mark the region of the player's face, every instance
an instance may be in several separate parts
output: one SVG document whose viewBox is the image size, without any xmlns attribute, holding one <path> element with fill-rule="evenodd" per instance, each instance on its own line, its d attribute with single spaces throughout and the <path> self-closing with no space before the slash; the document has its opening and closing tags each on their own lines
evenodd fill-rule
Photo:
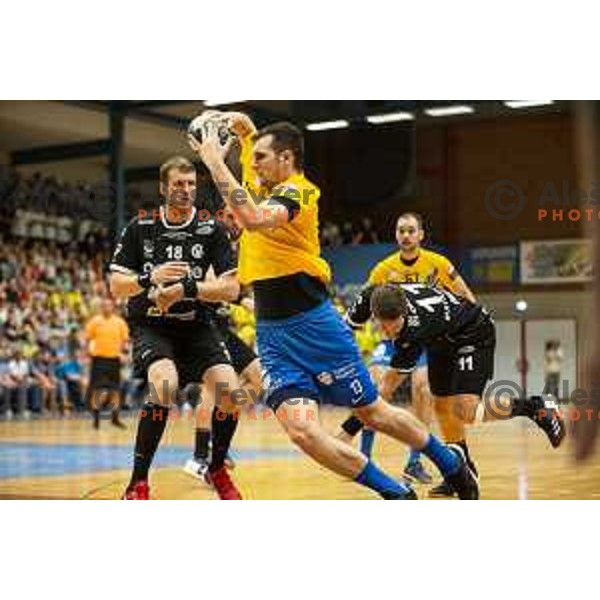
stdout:
<svg viewBox="0 0 600 600">
<path fill-rule="evenodd" d="M 388 320 L 382 320 L 378 319 L 377 322 L 381 330 L 387 337 L 392 338 L 397 337 L 400 333 L 403 327 L 404 323 L 404 317 L 399 317 L 398 319 Z"/>
<path fill-rule="evenodd" d="M 277 153 L 272 147 L 273 135 L 267 135 L 258 139 L 253 147 L 252 162 L 252 166 L 261 180 L 261 184 L 268 187 L 283 181 L 289 176 L 288 169 L 288 163 L 289 159 L 284 155 L 287 153 L 281 152 Z"/>
<path fill-rule="evenodd" d="M 172 169 L 169 173 L 169 178 L 166 187 L 163 183 L 163 193 L 167 199 L 167 203 L 171 206 L 180 208 L 185 210 L 189 208 L 194 204 L 195 200 L 197 181 L 195 171 L 189 172 L 184 172 L 178 169 Z"/>
<path fill-rule="evenodd" d="M 423 231 L 419 226 L 418 221 L 413 217 L 405 217 L 398 220 L 396 228 L 396 236 L 397 242 L 400 247 L 401 251 L 408 252 L 413 252 L 419 249 L 424 235 Z"/>
</svg>

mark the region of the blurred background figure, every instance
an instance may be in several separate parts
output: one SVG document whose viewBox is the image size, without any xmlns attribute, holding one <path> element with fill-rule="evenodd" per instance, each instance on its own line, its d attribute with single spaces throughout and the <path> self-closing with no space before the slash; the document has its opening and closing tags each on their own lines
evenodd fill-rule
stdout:
<svg viewBox="0 0 600 600">
<path fill-rule="evenodd" d="M 559 391 L 561 368 L 564 358 L 564 356 L 560 341 L 556 340 L 548 340 L 545 345 L 544 360 L 544 371 L 545 377 L 544 394 L 548 394 L 554 396 L 557 400 L 559 397 Z"/>
<path fill-rule="evenodd" d="M 85 328 L 85 337 L 88 343 L 88 352 L 91 359 L 89 382 L 87 392 L 87 405 L 92 412 L 94 428 L 98 429 L 100 425 L 100 411 L 105 405 L 109 406 L 112 412 L 111 423 L 120 428 L 126 427 L 119 418 L 121 399 L 121 364 L 122 356 L 128 351 L 129 333 L 128 327 L 124 319 L 115 313 L 114 302 L 109 298 L 104 298 L 101 303 L 101 312 L 89 320 Z"/>
</svg>

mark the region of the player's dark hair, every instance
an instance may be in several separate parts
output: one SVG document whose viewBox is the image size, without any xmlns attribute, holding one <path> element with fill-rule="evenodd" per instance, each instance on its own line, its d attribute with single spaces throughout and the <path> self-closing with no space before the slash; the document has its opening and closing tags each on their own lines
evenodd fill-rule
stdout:
<svg viewBox="0 0 600 600">
<path fill-rule="evenodd" d="M 423 218 L 419 213 L 413 212 L 407 212 L 402 214 L 398 217 L 397 222 L 401 219 L 406 218 L 414 218 L 417 222 L 420 230 L 424 230 L 423 219 Z"/>
<path fill-rule="evenodd" d="M 303 169 L 304 163 L 304 141 L 302 131 L 291 123 L 287 122 L 279 122 L 267 126 L 259 130 L 254 137 L 255 141 L 268 135 L 273 136 L 272 146 L 275 151 L 279 153 L 289 149 L 292 152 L 294 157 L 294 165 L 296 169 Z"/>
<path fill-rule="evenodd" d="M 372 315 L 377 319 L 384 321 L 394 320 L 402 316 L 406 316 L 408 312 L 408 308 L 404 291 L 398 286 L 388 284 L 375 288 L 371 296 L 370 304 Z"/>
<path fill-rule="evenodd" d="M 180 156 L 174 156 L 163 163 L 160 167 L 160 182 L 165 184 L 168 183 L 170 172 L 173 170 L 179 170 L 185 173 L 195 172 L 197 167 L 187 158 Z"/>
</svg>

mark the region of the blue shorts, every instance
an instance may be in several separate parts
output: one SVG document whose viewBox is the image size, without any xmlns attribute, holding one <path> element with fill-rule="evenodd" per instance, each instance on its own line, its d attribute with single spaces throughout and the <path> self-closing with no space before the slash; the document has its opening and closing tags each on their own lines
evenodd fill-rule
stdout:
<svg viewBox="0 0 600 600">
<path fill-rule="evenodd" d="M 370 404 L 377 399 L 378 392 L 363 361 L 353 333 L 330 302 L 325 302 L 309 311 L 284 319 L 257 321 L 257 347 L 263 370 L 263 383 L 264 397 L 268 406 L 275 411 L 286 399 L 307 398 L 329 404 L 350 407 L 358 407 Z"/>
<path fill-rule="evenodd" d="M 369 362 L 369 366 L 375 366 L 389 368 L 394 352 L 394 344 L 392 340 L 382 340 L 375 348 Z M 427 355 L 426 351 L 422 351 L 418 359 L 415 368 L 427 367 Z"/>
</svg>

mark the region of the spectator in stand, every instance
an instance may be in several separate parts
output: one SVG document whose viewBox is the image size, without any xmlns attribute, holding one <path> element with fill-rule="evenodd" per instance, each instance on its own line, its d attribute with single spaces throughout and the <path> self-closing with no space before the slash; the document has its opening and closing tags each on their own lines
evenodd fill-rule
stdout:
<svg viewBox="0 0 600 600">
<path fill-rule="evenodd" d="M 30 412 L 28 404 L 28 396 L 31 382 L 32 383 L 29 363 L 24 359 L 20 344 L 17 344 L 14 349 L 12 358 L 8 363 L 8 370 L 10 390 L 10 398 L 8 418 L 15 414 L 26 418 L 30 418 Z"/>
</svg>

